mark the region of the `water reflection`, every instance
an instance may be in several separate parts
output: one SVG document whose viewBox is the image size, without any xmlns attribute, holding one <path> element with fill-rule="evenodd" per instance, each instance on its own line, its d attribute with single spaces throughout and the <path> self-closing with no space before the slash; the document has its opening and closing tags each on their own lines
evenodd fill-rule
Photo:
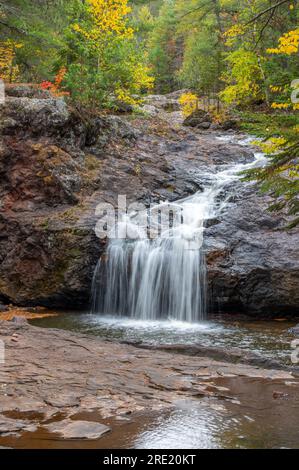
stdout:
<svg viewBox="0 0 299 470">
<path fill-rule="evenodd" d="M 133 445 L 134 448 L 141 449 L 219 449 L 222 447 L 220 431 L 231 430 L 237 425 L 227 415 L 225 408 L 220 405 L 216 405 L 213 408 L 204 404 L 200 405 L 192 405 L 188 403 L 180 405 L 169 417 L 160 417 L 154 425 L 138 436 Z"/>
<path fill-rule="evenodd" d="M 227 401 L 223 402 L 183 402 L 171 413 L 167 416 L 163 415 L 139 434 L 132 443 L 132 448 L 143 449 L 247 449 L 297 448 L 299 443 L 299 430 L 298 426 L 299 410 L 298 383 L 291 389 L 280 383 L 268 383 L 239 378 L 231 382 L 232 389 L 239 394 L 241 402 L 237 403 Z M 277 387 L 282 391 L 287 392 L 288 398 L 284 400 L 273 400 L 273 392 Z"/>
</svg>

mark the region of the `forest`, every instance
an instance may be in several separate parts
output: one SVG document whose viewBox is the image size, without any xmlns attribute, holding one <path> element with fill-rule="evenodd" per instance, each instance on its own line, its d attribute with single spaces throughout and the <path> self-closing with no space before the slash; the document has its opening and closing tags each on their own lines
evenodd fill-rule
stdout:
<svg viewBox="0 0 299 470">
<path fill-rule="evenodd" d="M 0 76 L 4 81 L 34 83 L 86 109 L 101 110 L 117 109 L 120 102 L 135 107 L 146 93 L 166 93 L 181 89 L 188 90 L 182 95 L 181 102 L 187 113 L 195 110 L 201 100 L 207 100 L 216 121 L 222 121 L 230 112 L 239 113 L 243 129 L 263 138 L 261 149 L 270 155 L 268 168 L 251 172 L 246 177 L 260 180 L 262 189 L 271 191 L 278 199 L 271 209 L 286 209 L 294 218 L 293 225 L 298 223 L 299 204 L 297 198 L 299 192 L 297 155 L 298 151 L 298 59 L 299 32 L 298 27 L 298 2 L 290 0 L 121 0 L 10 0 L 0 2 Z"/>
</svg>

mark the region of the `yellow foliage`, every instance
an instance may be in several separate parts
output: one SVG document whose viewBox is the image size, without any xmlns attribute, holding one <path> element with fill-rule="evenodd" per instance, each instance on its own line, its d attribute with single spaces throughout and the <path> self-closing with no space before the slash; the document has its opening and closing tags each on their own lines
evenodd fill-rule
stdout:
<svg viewBox="0 0 299 470">
<path fill-rule="evenodd" d="M 128 54 L 120 59 L 121 62 L 120 67 L 121 75 L 118 80 L 117 74 L 111 66 L 109 56 L 107 60 L 107 44 L 113 49 L 112 45 L 117 49 L 122 50 L 122 45 L 129 44 L 134 38 L 134 30 L 128 26 L 127 16 L 131 11 L 131 7 L 128 6 L 128 0 L 86 0 L 88 18 L 87 22 L 81 24 L 72 24 L 72 30 L 82 35 L 80 39 L 88 51 L 93 53 L 97 60 L 98 71 L 109 76 L 109 69 L 116 74 L 114 81 L 111 87 L 117 99 L 131 105 L 137 104 L 139 101 L 131 96 L 153 88 L 154 82 L 154 78 L 150 76 L 150 68 L 145 65 L 135 54 L 133 50 L 128 49 Z"/>
<path fill-rule="evenodd" d="M 275 102 L 271 104 L 271 107 L 274 109 L 288 109 L 290 107 L 290 103 L 275 103 Z"/>
<path fill-rule="evenodd" d="M 131 86 L 133 83 L 136 94 L 138 94 L 142 89 L 151 90 L 154 86 L 154 77 L 150 76 L 150 67 L 145 66 L 141 63 L 136 63 L 132 71 L 133 80 Z M 142 100 L 139 100 L 132 96 L 132 92 L 128 90 L 123 87 L 118 87 L 115 91 L 117 99 L 125 103 L 132 105 L 136 105 L 142 102 Z"/>
<path fill-rule="evenodd" d="M 16 65 L 14 65 L 14 62 L 16 54 L 16 50 L 22 47 L 22 44 L 9 39 L 3 42 L 0 42 L 0 78 L 5 81 L 9 82 L 13 82 L 17 80 L 19 75 L 19 67 Z"/>
<path fill-rule="evenodd" d="M 182 110 L 184 116 L 187 117 L 192 114 L 192 113 L 198 109 L 199 101 L 198 97 L 194 94 L 190 92 L 190 93 L 183 93 L 179 99 L 179 102 L 181 106 Z"/>
<path fill-rule="evenodd" d="M 116 88 L 115 92 L 117 99 L 124 103 L 131 104 L 129 105 L 133 105 L 137 104 L 137 100 L 134 99 L 128 91 L 123 88 Z"/>
<path fill-rule="evenodd" d="M 256 141 L 252 142 L 259 147 L 266 154 L 273 154 L 280 151 L 280 150 L 286 145 L 287 141 L 285 138 L 281 137 L 277 137 L 277 138 L 274 137 L 269 139 L 265 142 Z"/>
<path fill-rule="evenodd" d="M 297 53 L 299 49 L 299 28 L 297 29 L 286 33 L 281 37 L 279 39 L 279 44 L 277 48 L 273 48 L 267 49 L 267 52 L 273 54 L 282 54 L 291 55 Z"/>
<path fill-rule="evenodd" d="M 234 37 L 236 36 L 244 33 L 244 28 L 243 26 L 239 24 L 235 24 L 224 33 L 224 36 L 227 37 Z"/>
<path fill-rule="evenodd" d="M 214 123 L 220 124 L 224 122 L 228 119 L 229 119 L 229 113 L 228 109 L 223 106 L 218 110 L 216 106 L 209 106 L 208 111 L 211 116 Z"/>
<path fill-rule="evenodd" d="M 270 89 L 273 93 L 284 92 L 288 91 L 289 87 L 287 86 L 276 86 L 270 85 Z"/>
<path fill-rule="evenodd" d="M 236 24 L 223 33 L 223 37 L 225 38 L 225 42 L 227 46 L 232 46 L 234 42 L 234 38 L 235 39 L 239 36 L 244 34 L 245 33 L 245 29 L 243 25 L 240 24 Z"/>
<path fill-rule="evenodd" d="M 73 30 L 79 32 L 87 39 L 97 42 L 110 35 L 115 35 L 124 38 L 131 38 L 133 35 L 133 29 L 127 26 L 126 16 L 131 12 L 131 7 L 128 6 L 128 0 L 87 0 L 88 5 L 89 5 L 87 9 L 91 16 L 92 17 L 94 26 L 88 31 L 83 28 L 78 24 L 73 24 Z"/>
<path fill-rule="evenodd" d="M 151 69 L 147 66 L 140 62 L 134 66 L 133 75 L 133 80 L 136 85 L 137 83 L 136 92 L 138 92 L 141 87 L 146 89 L 149 90 L 153 89 L 155 80 L 154 77 L 150 76 Z"/>
</svg>

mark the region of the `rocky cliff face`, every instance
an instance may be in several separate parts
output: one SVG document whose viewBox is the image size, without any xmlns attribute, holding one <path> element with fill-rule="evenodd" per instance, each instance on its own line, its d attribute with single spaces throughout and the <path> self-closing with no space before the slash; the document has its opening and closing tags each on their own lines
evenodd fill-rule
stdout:
<svg viewBox="0 0 299 470">
<path fill-rule="evenodd" d="M 152 118 L 122 118 L 115 116 L 87 116 L 74 109 L 69 109 L 62 100 L 52 98 L 46 93 L 35 92 L 27 88 L 11 88 L 5 104 L 0 109 L 1 146 L 0 155 L 0 300 L 18 304 L 80 309 L 88 307 L 92 275 L 98 259 L 105 247 L 96 236 L 94 230 L 97 219 L 95 212 L 96 205 L 103 202 L 116 203 L 118 195 L 127 195 L 128 201 L 148 203 L 161 200 L 176 200 L 200 190 L 204 186 L 208 172 L 211 178 L 219 165 L 252 159 L 251 151 L 238 145 L 217 141 L 214 133 L 203 133 L 183 128 L 172 95 L 170 109 L 157 105 L 157 98 L 148 105 L 157 110 Z M 205 240 L 209 273 L 210 308 L 214 311 L 224 310 L 271 314 L 282 312 L 299 313 L 299 277 L 298 230 L 279 232 L 285 221 L 266 212 L 267 198 L 258 196 L 254 188 L 241 183 L 234 186 L 234 194 L 219 220 L 208 221 Z"/>
<path fill-rule="evenodd" d="M 237 184 L 235 198 L 226 209 L 215 226 L 208 228 L 206 233 L 210 286 L 209 297 L 212 311 L 241 311 L 245 313 L 254 313 L 269 316 L 280 314 L 299 315 L 299 235 L 298 230 L 286 231 L 282 229 L 286 225 L 286 220 L 268 213 L 267 209 L 270 201 L 265 197 L 258 196 L 254 187 L 244 188 Z"/>
</svg>

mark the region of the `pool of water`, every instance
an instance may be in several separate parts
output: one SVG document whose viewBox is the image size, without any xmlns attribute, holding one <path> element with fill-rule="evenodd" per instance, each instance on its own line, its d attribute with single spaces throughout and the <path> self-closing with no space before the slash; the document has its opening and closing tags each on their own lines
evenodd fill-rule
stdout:
<svg viewBox="0 0 299 470">
<path fill-rule="evenodd" d="M 294 337 L 287 331 L 297 323 L 291 321 L 278 319 L 278 321 L 263 320 L 252 320 L 228 316 L 218 317 L 213 317 L 209 320 L 194 324 L 175 321 L 139 321 L 132 319 L 99 316 L 99 315 L 83 314 L 59 314 L 58 316 L 31 321 L 35 326 L 64 329 L 100 337 L 109 340 L 135 342 L 140 342 L 144 344 L 158 345 L 184 344 L 189 345 L 198 344 L 209 347 L 237 347 L 252 352 L 259 353 L 268 358 L 275 359 L 286 365 L 291 364 L 291 343 Z"/>
<path fill-rule="evenodd" d="M 65 441 L 56 434 L 51 434 L 42 427 L 32 433 L 25 433 L 19 438 L 12 436 L 0 438 L 0 445 L 16 448 L 51 449 L 61 449 L 65 448 L 76 449 L 260 449 L 283 448 L 298 448 L 299 438 L 299 405 L 298 382 L 292 381 L 289 385 L 283 381 L 268 381 L 239 377 L 235 378 L 219 379 L 219 384 L 229 387 L 237 399 L 232 402 L 224 400 L 179 400 L 173 409 L 159 413 L 138 413 L 121 419 L 113 418 L 105 420 L 96 412 L 85 412 L 73 417 L 74 420 L 99 421 L 111 427 L 111 432 L 103 436 L 100 440 L 92 441 Z M 285 398 L 273 400 L 273 393 L 278 391 L 285 394 Z"/>
</svg>

